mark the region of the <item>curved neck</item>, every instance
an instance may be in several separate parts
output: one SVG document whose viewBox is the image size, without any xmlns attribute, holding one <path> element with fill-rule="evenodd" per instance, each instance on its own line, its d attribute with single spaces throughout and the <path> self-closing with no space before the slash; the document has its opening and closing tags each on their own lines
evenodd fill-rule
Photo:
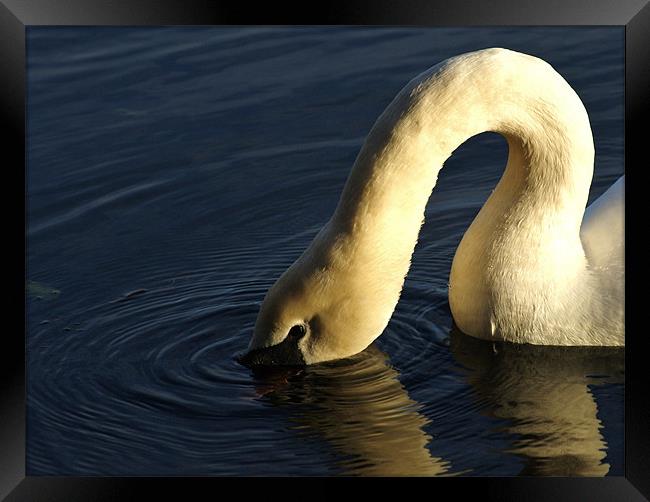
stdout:
<svg viewBox="0 0 650 502">
<path fill-rule="evenodd" d="M 474 135 L 488 131 L 501 133 L 509 142 L 509 159 L 503 177 L 481 212 L 500 217 L 501 226 L 530 227 L 532 235 L 540 237 L 550 226 L 558 224 L 577 238 L 593 172 L 593 142 L 587 114 L 579 98 L 563 78 L 546 63 L 536 58 L 503 49 L 488 49 L 450 59 L 415 78 L 399 94 L 375 123 L 356 161 L 330 225 L 339 231 L 355 235 L 360 258 L 374 260 L 378 251 L 389 261 L 401 261 L 406 254 L 410 260 L 423 219 L 425 207 L 444 162 L 458 146 Z"/>
</svg>

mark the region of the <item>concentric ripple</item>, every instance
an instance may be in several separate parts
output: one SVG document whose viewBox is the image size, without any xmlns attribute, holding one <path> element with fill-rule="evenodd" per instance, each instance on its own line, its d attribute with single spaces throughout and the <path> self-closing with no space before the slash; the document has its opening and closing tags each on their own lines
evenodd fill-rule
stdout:
<svg viewBox="0 0 650 502">
<path fill-rule="evenodd" d="M 563 350 L 499 346 L 468 339 L 454 330 L 447 300 L 447 282 L 455 247 L 498 179 L 508 156 L 504 139 L 490 133 L 471 139 L 448 161 L 426 211 L 426 218 L 399 304 L 383 334 L 368 349 L 348 359 L 297 369 L 249 370 L 233 357 L 247 347 L 261 302 L 272 283 L 299 256 L 335 208 L 348 172 L 371 125 L 405 82 L 440 59 L 490 44 L 536 53 L 552 62 L 573 84 L 589 110 L 598 149 L 592 200 L 622 172 L 622 40 L 615 32 L 598 30 L 503 29 L 473 30 L 307 28 L 31 28 L 28 32 L 28 98 L 27 469 L 30 475 L 594 475 L 622 474 L 623 353 L 615 350 Z"/>
</svg>

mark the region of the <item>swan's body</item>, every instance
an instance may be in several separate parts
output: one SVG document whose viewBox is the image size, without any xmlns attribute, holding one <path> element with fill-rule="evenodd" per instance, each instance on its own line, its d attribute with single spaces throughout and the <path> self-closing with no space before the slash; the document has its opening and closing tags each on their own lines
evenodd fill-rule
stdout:
<svg viewBox="0 0 650 502">
<path fill-rule="evenodd" d="M 397 303 L 424 216 L 425 207 L 444 161 L 467 139 L 486 130 L 501 133 L 508 141 L 510 155 L 502 178 L 464 236 L 455 255 L 450 276 L 449 299 L 453 317 L 461 331 L 478 338 L 547 345 L 623 345 L 623 199 L 621 190 L 595 202 L 582 222 L 593 172 L 594 146 L 587 113 L 577 95 L 558 73 L 540 59 L 503 49 L 488 49 L 448 59 L 415 78 L 402 90 L 375 123 L 353 167 L 335 212 L 307 249 L 269 291 L 262 305 L 249 348 L 259 361 L 274 363 L 311 363 L 349 356 L 366 348 L 384 330 Z"/>
</svg>

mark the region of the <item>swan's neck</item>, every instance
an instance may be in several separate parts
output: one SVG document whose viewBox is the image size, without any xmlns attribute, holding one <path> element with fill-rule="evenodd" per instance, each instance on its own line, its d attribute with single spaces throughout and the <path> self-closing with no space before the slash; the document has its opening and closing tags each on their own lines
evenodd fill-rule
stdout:
<svg viewBox="0 0 650 502">
<path fill-rule="evenodd" d="M 356 161 L 328 230 L 332 233 L 351 237 L 346 259 L 369 275 L 378 274 L 386 288 L 397 291 L 396 304 L 424 216 L 424 209 L 445 160 L 467 139 L 486 130 L 501 133 L 509 143 L 509 158 L 503 177 L 463 239 L 455 258 L 450 281 L 450 301 L 455 320 L 462 330 L 479 337 L 493 336 L 495 330 L 521 330 L 523 326 L 500 326 L 499 309 L 519 309 L 522 323 L 536 316 L 529 308 L 560 308 L 545 302 L 552 297 L 565 302 L 565 295 L 575 294 L 576 277 L 587 269 L 579 233 L 593 170 L 593 142 L 587 114 L 582 103 L 570 86 L 547 64 L 539 59 L 505 50 L 491 49 L 453 58 L 417 77 L 400 93 L 376 122 Z"/>
</svg>

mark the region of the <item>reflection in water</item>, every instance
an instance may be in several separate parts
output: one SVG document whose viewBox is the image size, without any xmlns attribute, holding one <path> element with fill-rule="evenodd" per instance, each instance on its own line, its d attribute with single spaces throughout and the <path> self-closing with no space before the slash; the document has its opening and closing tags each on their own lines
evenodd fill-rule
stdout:
<svg viewBox="0 0 650 502">
<path fill-rule="evenodd" d="M 343 360 L 320 364 L 300 369 L 280 369 L 256 371 L 258 394 L 275 405 L 292 407 L 291 413 L 292 429 L 305 437 L 324 438 L 336 454 L 339 473 L 345 475 L 391 476 L 412 475 L 434 476 L 445 473 L 449 467 L 449 463 L 431 456 L 428 447 L 431 437 L 422 430 L 429 421 L 417 411 L 421 406 L 412 400 L 398 380 L 398 372 L 389 365 L 387 356 L 373 345 L 361 353 Z"/>
<path fill-rule="evenodd" d="M 473 387 L 479 400 L 487 407 L 487 414 L 507 421 L 506 431 L 515 436 L 510 452 L 524 458 L 527 464 L 521 475 L 566 476 L 605 476 L 611 467 L 604 461 L 607 446 L 601 434 L 602 423 L 597 416 L 598 407 L 588 386 L 606 383 L 622 383 L 624 375 L 624 349 L 600 347 L 552 347 L 486 342 L 469 337 L 453 328 L 451 335 L 451 349 L 455 360 L 467 369 L 467 380 Z"/>
<path fill-rule="evenodd" d="M 450 336 L 451 353 L 472 389 L 476 404 L 471 410 L 449 403 L 449 422 L 463 424 L 467 413 L 482 413 L 499 420 L 510 443 L 503 451 L 524 459 L 525 466 L 519 474 L 539 476 L 605 476 L 611 467 L 605 461 L 607 445 L 601 433 L 602 425 L 590 386 L 624 382 L 624 349 L 596 347 L 550 347 L 487 342 L 466 336 L 454 328 Z M 257 393 L 263 401 L 290 409 L 290 429 L 305 439 L 324 439 L 336 455 L 335 472 L 345 475 L 399 476 L 471 474 L 471 470 L 455 473 L 450 462 L 435 456 L 436 444 L 425 430 L 430 421 L 422 412 L 423 405 L 410 398 L 384 353 L 372 344 L 366 351 L 347 359 L 300 368 L 282 368 L 254 370 Z M 475 447 L 469 436 L 466 443 L 468 451 Z"/>
</svg>

